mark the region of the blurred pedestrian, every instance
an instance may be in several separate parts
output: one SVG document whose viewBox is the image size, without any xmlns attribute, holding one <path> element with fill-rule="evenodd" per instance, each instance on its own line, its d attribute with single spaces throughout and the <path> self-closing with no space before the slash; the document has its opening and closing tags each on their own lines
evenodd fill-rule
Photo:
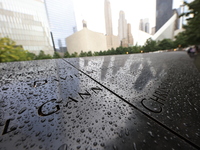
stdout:
<svg viewBox="0 0 200 150">
<path fill-rule="evenodd" d="M 191 54 L 194 55 L 196 51 L 196 49 L 194 45 L 190 51 Z"/>
<path fill-rule="evenodd" d="M 188 54 L 190 54 L 191 53 L 192 47 L 191 47 L 187 50 Z"/>
</svg>

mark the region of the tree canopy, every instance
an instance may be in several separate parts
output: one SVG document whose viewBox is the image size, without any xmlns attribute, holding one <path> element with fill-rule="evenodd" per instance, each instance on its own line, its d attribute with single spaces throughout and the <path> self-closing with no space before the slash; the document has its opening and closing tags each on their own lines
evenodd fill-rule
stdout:
<svg viewBox="0 0 200 150">
<path fill-rule="evenodd" d="M 187 20 L 187 25 L 184 26 L 185 31 L 184 32 L 183 34 L 187 35 L 185 37 L 185 42 L 191 45 L 196 45 L 200 44 L 200 0 L 194 0 L 194 1 L 190 3 L 184 2 L 185 5 L 188 6 L 189 10 L 188 12 L 182 14 L 181 16 L 189 16 L 189 18 Z"/>
<path fill-rule="evenodd" d="M 32 60 L 35 56 L 34 54 L 27 51 L 22 48 L 22 46 L 17 46 L 15 42 L 9 38 L 7 37 L 3 37 L 5 38 L 0 38 L 0 62 L 4 62 L 19 61 Z"/>
</svg>

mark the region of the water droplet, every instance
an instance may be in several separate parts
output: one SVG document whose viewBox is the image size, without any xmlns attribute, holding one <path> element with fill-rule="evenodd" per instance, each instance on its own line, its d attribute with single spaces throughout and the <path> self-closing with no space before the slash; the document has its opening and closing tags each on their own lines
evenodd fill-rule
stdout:
<svg viewBox="0 0 200 150">
<path fill-rule="evenodd" d="M 94 142 L 93 145 L 96 146 L 97 146 L 97 142 Z"/>
<path fill-rule="evenodd" d="M 127 129 L 125 129 L 125 133 L 128 137 L 129 135 L 129 130 Z"/>
<path fill-rule="evenodd" d="M 44 147 L 41 145 L 40 144 L 39 149 L 42 149 Z"/>
<path fill-rule="evenodd" d="M 77 146 L 77 149 L 80 149 L 81 147 L 82 146 Z"/>
<path fill-rule="evenodd" d="M 34 135 L 37 136 L 42 132 L 38 132 Z"/>
<path fill-rule="evenodd" d="M 92 128 L 88 128 L 88 131 L 91 133 L 92 132 Z"/>
<path fill-rule="evenodd" d="M 50 137 L 51 137 L 52 133 L 48 133 L 47 136 Z"/>
<path fill-rule="evenodd" d="M 149 133 L 151 137 L 154 137 L 153 133 L 150 131 L 147 132 Z"/>
<path fill-rule="evenodd" d="M 107 112 L 108 115 L 111 115 L 111 112 Z"/>
<path fill-rule="evenodd" d="M 79 137 L 76 141 L 79 143 L 80 141 Z"/>
<path fill-rule="evenodd" d="M 59 150 L 67 150 L 67 146 L 68 148 L 67 144 L 65 144 L 61 145 L 58 149 Z"/>
<path fill-rule="evenodd" d="M 26 111 L 26 109 L 28 108 L 24 107 L 17 113 L 20 114 L 21 114 Z"/>
<path fill-rule="evenodd" d="M 115 150 L 117 150 L 117 146 L 114 145 L 113 148 Z"/>
<path fill-rule="evenodd" d="M 84 133 L 85 131 L 85 129 L 81 129 L 81 133 Z"/>
</svg>

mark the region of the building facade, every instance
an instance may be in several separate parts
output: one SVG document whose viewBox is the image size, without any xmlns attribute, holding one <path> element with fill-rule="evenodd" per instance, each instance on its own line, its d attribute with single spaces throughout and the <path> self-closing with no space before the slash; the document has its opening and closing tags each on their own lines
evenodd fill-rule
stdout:
<svg viewBox="0 0 200 150">
<path fill-rule="evenodd" d="M 119 15 L 118 26 L 118 35 L 121 42 L 122 40 L 127 38 L 127 20 L 125 19 L 125 15 L 124 11 L 120 11 Z"/>
<path fill-rule="evenodd" d="M 95 32 L 88 29 L 87 26 L 87 22 L 83 20 L 82 22 L 83 24 L 83 29 L 77 32 L 66 38 L 66 42 L 68 46 L 68 52 L 71 54 L 75 52 L 80 53 L 81 51 L 86 52 L 90 51 L 93 52 L 99 52 L 101 49 L 102 51 L 106 50 L 119 47 L 119 40 L 118 36 L 110 35 L 105 35 L 102 33 Z M 108 42 L 111 43 L 109 40 L 112 40 L 112 45 L 109 45 Z M 108 47 L 109 46 L 111 47 Z"/>
<path fill-rule="evenodd" d="M 131 31 L 131 24 L 127 24 L 127 20 L 125 19 L 125 15 L 124 11 L 120 11 L 119 15 L 118 26 L 118 34 L 120 42 L 120 44 L 122 47 L 126 47 L 134 45 L 133 44 L 133 37 Z"/>
<path fill-rule="evenodd" d="M 47 54 L 53 54 L 52 42 L 51 42 L 49 26 L 45 10 L 45 6 L 43 1 L 41 0 L 0 0 L 0 36 L 3 37 L 8 37 L 15 41 L 17 45 L 21 45 L 25 50 L 29 50 L 31 52 L 38 54 L 40 50 L 42 50 Z"/>
<path fill-rule="evenodd" d="M 109 35 L 107 36 L 112 35 L 113 35 L 112 22 L 112 17 L 111 10 L 110 1 L 109 0 L 105 0 L 104 5 L 104 9 L 105 21 L 106 35 Z"/>
<path fill-rule="evenodd" d="M 45 1 L 45 5 L 50 27 L 53 37 L 56 50 L 58 50 L 62 52 L 66 51 L 66 43 L 65 38 L 71 35 L 76 32 L 77 32 L 77 27 L 75 17 L 74 9 L 72 0 L 43 0 Z"/>
<path fill-rule="evenodd" d="M 156 32 L 170 19 L 173 15 L 172 4 L 173 4 L 172 0 L 156 0 Z"/>
<path fill-rule="evenodd" d="M 131 24 L 129 22 L 127 25 L 127 37 L 128 41 L 126 42 L 128 42 L 128 46 L 132 46 L 133 44 L 133 37 L 131 31 Z"/>
<path fill-rule="evenodd" d="M 192 14 L 191 14 L 187 16 L 183 16 L 179 18 L 179 29 L 182 29 L 184 24 L 185 26 L 187 23 L 187 19 L 192 17 Z M 184 5 L 184 3 L 181 5 L 180 6 L 177 10 L 178 15 L 182 15 L 180 14 L 185 13 L 189 12 L 189 10 L 188 6 Z M 185 2 L 190 3 L 194 1 L 195 0 L 184 0 Z"/>
<path fill-rule="evenodd" d="M 119 37 L 114 35 L 106 35 L 107 49 L 113 49 L 111 48 L 117 49 L 115 48 L 119 47 Z"/>
<path fill-rule="evenodd" d="M 140 19 L 139 28 L 139 30 L 143 31 L 143 19 Z"/>
<path fill-rule="evenodd" d="M 147 33 L 151 32 L 149 30 L 150 27 L 149 20 L 150 19 L 146 18 L 144 19 L 140 19 L 140 21 L 139 30 L 143 31 Z"/>
<path fill-rule="evenodd" d="M 175 32 L 177 29 L 177 23 L 178 15 L 176 11 L 174 11 L 174 13 L 172 17 L 153 35 L 152 39 L 158 41 L 160 41 L 164 39 L 174 39 L 175 33 L 177 32 Z"/>
<path fill-rule="evenodd" d="M 86 52 L 90 51 L 93 52 L 103 50 L 107 50 L 107 41 L 106 36 L 102 33 L 95 32 L 88 29 L 87 30 L 87 25 L 85 21 L 84 20 L 84 25 L 83 29 L 66 38 L 66 42 L 68 46 L 68 52 L 71 54 L 75 52 L 80 53 L 81 51 Z"/>
<path fill-rule="evenodd" d="M 104 9 L 105 21 L 106 37 L 107 47 L 108 49 L 115 48 L 119 47 L 119 39 L 118 37 L 113 35 L 112 21 L 112 17 L 111 10 L 110 2 L 109 0 L 105 0 L 104 5 Z"/>
<path fill-rule="evenodd" d="M 154 35 L 155 33 L 155 27 L 152 27 L 151 30 L 151 35 Z"/>
</svg>

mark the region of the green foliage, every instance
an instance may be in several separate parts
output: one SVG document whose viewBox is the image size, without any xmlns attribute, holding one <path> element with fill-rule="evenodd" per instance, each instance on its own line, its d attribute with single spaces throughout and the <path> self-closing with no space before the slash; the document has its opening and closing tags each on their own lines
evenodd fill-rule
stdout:
<svg viewBox="0 0 200 150">
<path fill-rule="evenodd" d="M 112 55 L 117 55 L 124 54 L 129 53 L 127 54 L 140 53 L 141 51 L 141 46 L 139 46 L 135 45 L 137 46 L 127 47 L 120 47 L 122 46 L 115 48 L 117 49 L 112 48 L 104 51 L 94 52 L 93 56 L 97 56 Z M 88 51 L 87 56 L 92 56 L 90 52 L 89 53 Z M 83 51 L 80 56 L 79 54 L 79 56 L 84 57 L 83 55 Z"/>
<path fill-rule="evenodd" d="M 90 51 L 88 51 L 87 54 L 87 56 L 93 56 L 92 52 Z"/>
<path fill-rule="evenodd" d="M 185 26 L 184 27 L 185 29 L 184 34 L 187 35 L 185 38 L 186 43 L 192 45 L 196 45 L 200 44 L 200 0 L 194 0 L 194 1 L 190 3 L 186 3 L 185 1 L 185 6 L 186 4 L 189 8 L 189 12 L 181 14 L 183 15 L 181 16 L 187 16 L 192 15 L 194 16 L 188 19 L 188 24 Z"/>
<path fill-rule="evenodd" d="M 176 37 L 175 35 L 174 47 L 188 47 L 189 45 L 186 40 L 187 38 L 187 36 L 185 32 L 180 32 Z"/>
<path fill-rule="evenodd" d="M 163 39 L 163 40 L 158 42 L 158 49 L 163 50 L 167 50 L 176 48 L 174 46 L 174 42 L 170 39 Z"/>
<path fill-rule="evenodd" d="M 35 60 L 37 56 L 33 53 L 27 51 L 27 56 L 28 60 Z"/>
<path fill-rule="evenodd" d="M 54 52 L 53 58 L 57 59 L 55 58 L 61 58 L 61 57 L 58 52 Z"/>
<path fill-rule="evenodd" d="M 164 39 L 160 41 L 156 41 L 151 39 L 150 37 L 146 42 L 142 48 L 144 52 L 151 52 L 159 50 L 168 50 L 173 49 L 177 47 L 178 47 L 179 43 L 178 45 L 176 44 L 175 43 L 175 42 L 170 39 Z M 178 41 L 177 42 L 178 44 Z"/>
<path fill-rule="evenodd" d="M 44 51 L 41 50 L 39 53 L 39 55 L 37 55 L 35 59 L 37 60 L 46 59 L 52 59 L 52 56 L 48 54 L 45 54 Z"/>
<path fill-rule="evenodd" d="M 140 53 L 142 48 L 143 47 L 139 46 L 136 45 L 132 47 L 131 52 L 129 52 L 130 54 L 135 53 Z"/>
<path fill-rule="evenodd" d="M 143 47 L 143 51 L 146 52 L 150 52 L 158 50 L 158 43 L 150 38 L 148 39 L 147 40 Z"/>
<path fill-rule="evenodd" d="M 76 52 L 75 52 L 71 54 L 70 57 L 78 57 L 78 53 Z"/>
<path fill-rule="evenodd" d="M 82 52 L 79 54 L 79 57 L 86 57 L 87 56 L 87 52 L 80 51 Z"/>
<path fill-rule="evenodd" d="M 81 53 L 77 56 L 82 57 L 93 56 L 92 52 L 91 51 L 87 52 L 85 52 L 81 51 Z"/>
<path fill-rule="evenodd" d="M 99 56 L 99 52 L 94 52 L 93 56 L 94 55 L 95 56 Z"/>
<path fill-rule="evenodd" d="M 70 55 L 68 51 L 64 53 L 64 58 L 70 58 Z"/>
<path fill-rule="evenodd" d="M 29 52 L 25 50 L 20 46 L 16 46 L 16 43 L 14 41 L 7 37 L 3 37 L 5 38 L 0 38 L 0 62 L 5 62 L 20 61 L 33 60 L 31 59 L 35 57 L 35 55 L 34 54 Z"/>
</svg>

